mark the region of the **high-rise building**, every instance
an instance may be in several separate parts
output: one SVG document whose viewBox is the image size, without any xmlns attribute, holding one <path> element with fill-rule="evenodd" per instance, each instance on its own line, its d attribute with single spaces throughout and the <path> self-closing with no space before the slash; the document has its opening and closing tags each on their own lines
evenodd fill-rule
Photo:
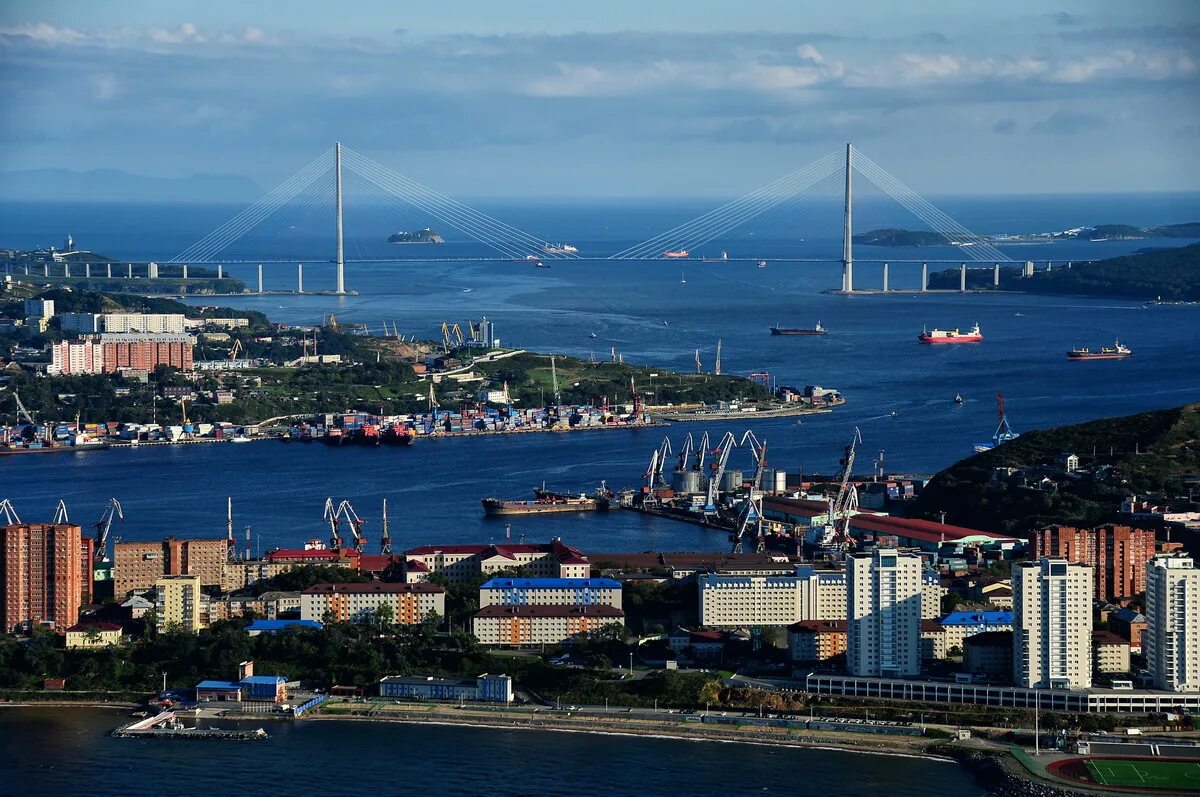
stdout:
<svg viewBox="0 0 1200 797">
<path fill-rule="evenodd" d="M 1147 627 L 1141 641 L 1155 689 L 1185 692 L 1200 692 L 1200 573 L 1191 557 L 1179 555 L 1160 555 L 1151 560 L 1147 569 L 1145 598 Z"/>
<path fill-rule="evenodd" d="M 847 669 L 853 676 L 904 677 L 919 674 L 921 658 L 920 641 L 924 582 L 922 561 L 919 556 L 887 548 L 877 548 L 871 551 L 853 555 L 847 561 Z"/>
<path fill-rule="evenodd" d="M 198 575 L 169 575 L 157 579 L 155 583 L 155 595 L 156 629 L 160 634 L 171 628 L 178 628 L 193 634 L 203 628 L 201 610 L 201 581 Z"/>
<path fill-rule="evenodd" d="M 1013 679 L 1016 685 L 1027 688 L 1059 688 L 1076 689 L 1090 687 L 1092 678 L 1092 605 L 1094 584 L 1093 567 L 1059 558 L 1043 557 L 1035 561 L 1016 563 L 1012 570 L 1014 602 Z"/>
<path fill-rule="evenodd" d="M 80 561 L 84 550 L 79 525 L 65 524 L 13 524 L 0 527 L 0 584 L 3 588 L 0 600 L 3 611 L 3 632 L 9 632 L 41 626 L 63 629 L 76 625 L 84 592 L 82 580 L 84 572 L 90 573 L 90 564 Z"/>
<path fill-rule="evenodd" d="M 1155 553 L 1154 531 L 1110 524 L 1091 529 L 1083 529 L 1066 526 L 1049 526 L 1034 532 L 1031 540 L 1035 555 L 1063 558 L 1070 562 L 1093 566 L 1096 596 L 1106 599 L 1129 597 L 1139 594 L 1145 589 L 1145 564 Z"/>
<path fill-rule="evenodd" d="M 224 570 L 228 554 L 228 543 L 224 538 L 182 539 L 168 537 L 160 541 L 120 542 L 114 545 L 113 567 L 114 593 L 119 599 L 134 591 L 147 590 L 155 586 L 156 581 L 164 576 L 189 574 L 200 576 L 202 586 L 222 587 L 224 580 Z"/>
</svg>

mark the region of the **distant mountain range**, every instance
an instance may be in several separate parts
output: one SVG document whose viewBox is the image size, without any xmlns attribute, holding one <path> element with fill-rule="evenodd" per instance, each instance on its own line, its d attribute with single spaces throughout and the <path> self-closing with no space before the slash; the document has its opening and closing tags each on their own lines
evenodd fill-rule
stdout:
<svg viewBox="0 0 1200 797">
<path fill-rule="evenodd" d="M 197 174 L 185 177 L 168 178 L 147 176 L 111 169 L 76 171 L 61 169 L 32 169 L 0 172 L 0 200 L 9 201 L 91 200 L 98 201 L 238 202 L 256 200 L 264 194 L 262 188 L 248 178 L 232 175 Z"/>
</svg>

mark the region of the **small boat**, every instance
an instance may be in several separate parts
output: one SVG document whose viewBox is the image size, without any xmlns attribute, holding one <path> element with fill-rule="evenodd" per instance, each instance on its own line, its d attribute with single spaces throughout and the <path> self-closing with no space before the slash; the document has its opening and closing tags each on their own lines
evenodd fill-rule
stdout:
<svg viewBox="0 0 1200 797">
<path fill-rule="evenodd" d="M 228 438 L 228 442 L 233 443 L 244 443 L 251 442 L 251 437 L 241 435 Z"/>
<path fill-rule="evenodd" d="M 954 403 L 959 404 L 964 404 L 964 400 L 960 393 L 955 395 L 954 399 Z"/>
<path fill-rule="evenodd" d="M 757 264 L 757 268 L 761 269 L 765 269 L 767 266 L 767 262 L 764 260 L 760 260 Z"/>
<path fill-rule="evenodd" d="M 1024 314 L 1020 312 L 1017 312 L 1013 315 L 1016 317 L 1024 317 Z"/>
<path fill-rule="evenodd" d="M 1124 359 L 1132 356 L 1132 350 L 1118 341 L 1114 341 L 1114 347 L 1103 347 L 1096 351 L 1092 351 L 1087 348 L 1074 348 L 1066 354 L 1069 360 L 1097 360 Z"/>
<path fill-rule="evenodd" d="M 720 257 L 707 257 L 703 258 L 703 262 L 719 262 L 728 261 L 728 253 L 724 249 L 721 253 Z"/>
<path fill-rule="evenodd" d="M 890 416 L 892 417 L 896 417 L 898 413 L 896 413 L 898 412 L 894 410 L 890 412 Z"/>
<path fill-rule="evenodd" d="M 594 331 L 590 333 L 590 337 L 594 339 L 597 338 L 597 334 Z"/>
<path fill-rule="evenodd" d="M 919 342 L 923 344 L 950 344 L 983 342 L 983 336 L 979 326 L 977 322 L 970 330 L 963 332 L 956 328 L 952 330 L 942 330 L 938 329 L 924 330 L 918 337 Z"/>
<path fill-rule="evenodd" d="M 662 321 L 663 326 L 668 326 L 668 322 L 665 320 Z"/>
<path fill-rule="evenodd" d="M 551 268 L 540 260 L 535 262 L 535 267 L 538 268 Z"/>
</svg>

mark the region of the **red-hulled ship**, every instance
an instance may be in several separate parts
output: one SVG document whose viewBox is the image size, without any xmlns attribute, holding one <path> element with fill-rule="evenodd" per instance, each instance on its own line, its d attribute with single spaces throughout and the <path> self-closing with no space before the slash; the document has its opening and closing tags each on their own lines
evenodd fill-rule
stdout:
<svg viewBox="0 0 1200 797">
<path fill-rule="evenodd" d="M 923 331 L 918 338 L 919 342 L 923 344 L 939 344 L 972 343 L 983 342 L 983 336 L 977 322 L 970 330 L 963 332 L 958 329 L 948 330 L 933 329 Z"/>
<path fill-rule="evenodd" d="M 1124 359 L 1133 355 L 1131 349 L 1115 340 L 1113 347 L 1103 347 L 1096 351 L 1092 351 L 1087 348 L 1079 348 L 1073 349 L 1066 354 L 1069 360 L 1099 360 Z"/>
</svg>

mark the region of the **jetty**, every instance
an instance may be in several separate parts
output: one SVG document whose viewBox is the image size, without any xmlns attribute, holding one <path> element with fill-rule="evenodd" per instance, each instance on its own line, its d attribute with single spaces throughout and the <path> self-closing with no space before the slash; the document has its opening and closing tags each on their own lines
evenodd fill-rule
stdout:
<svg viewBox="0 0 1200 797">
<path fill-rule="evenodd" d="M 120 727 L 113 731 L 111 736 L 115 738 L 154 738 L 208 740 L 237 740 L 242 741 L 267 739 L 268 735 L 264 729 L 260 728 L 250 731 L 232 729 L 185 727 L 174 710 L 168 709 L 154 716 L 143 718 Z"/>
</svg>

